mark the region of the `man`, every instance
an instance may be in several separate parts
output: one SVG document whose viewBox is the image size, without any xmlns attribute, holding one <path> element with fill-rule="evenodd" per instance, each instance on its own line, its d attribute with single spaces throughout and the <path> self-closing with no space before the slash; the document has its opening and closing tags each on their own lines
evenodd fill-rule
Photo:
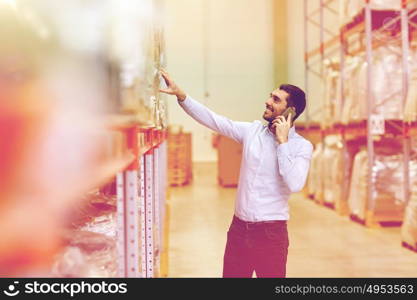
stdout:
<svg viewBox="0 0 417 300">
<path fill-rule="evenodd" d="M 289 218 L 288 200 L 291 193 L 300 191 L 305 183 L 312 155 L 313 147 L 311 143 L 296 133 L 291 120 L 293 116 L 290 113 L 286 119 L 282 114 L 290 106 L 295 112 L 294 121 L 304 111 L 306 104 L 304 91 L 295 86 L 286 84 L 273 91 L 266 103 L 266 109 L 262 117 L 269 123 L 264 126 L 260 121 L 248 122 L 236 122 L 216 114 L 190 97 L 180 89 L 163 69 L 161 73 L 167 86 L 167 89 L 160 89 L 161 92 L 176 96 L 181 107 L 195 120 L 207 127 L 238 142 L 243 144 L 243 154 L 234 216 L 227 237 L 226 247 L 224 256 L 223 277 L 251 277 L 255 270 L 257 277 L 285 277 L 289 242 L 286 222 Z"/>
</svg>

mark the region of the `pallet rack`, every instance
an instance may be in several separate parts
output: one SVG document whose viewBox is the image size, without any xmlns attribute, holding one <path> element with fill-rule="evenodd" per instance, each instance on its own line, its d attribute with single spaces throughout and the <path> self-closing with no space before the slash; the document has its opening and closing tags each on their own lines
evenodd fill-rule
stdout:
<svg viewBox="0 0 417 300">
<path fill-rule="evenodd" d="M 118 277 L 158 277 L 165 272 L 160 269 L 161 263 L 161 255 L 165 241 L 163 233 L 165 209 L 166 169 L 162 166 L 166 165 L 166 143 L 167 135 L 165 130 L 153 128 L 143 128 L 134 125 L 119 129 L 127 136 L 127 144 L 126 151 L 134 153 L 134 157 L 127 167 L 117 172 L 117 229 Z"/>
<path fill-rule="evenodd" d="M 124 153 L 131 153 L 128 164 L 116 166 L 112 171 L 116 175 L 117 191 L 117 226 L 116 230 L 118 277 L 157 277 L 166 274 L 166 270 L 161 270 L 161 256 L 165 250 L 166 236 L 162 233 L 165 226 L 166 172 L 166 141 L 167 137 L 166 130 L 154 128 L 144 128 L 137 125 L 132 124 L 112 129 L 124 134 L 127 142 L 123 150 Z"/>
<path fill-rule="evenodd" d="M 340 75 L 341 79 L 340 100 L 340 107 L 343 107 L 345 101 L 343 85 L 345 81 L 345 61 L 346 55 L 363 55 L 367 64 L 366 83 L 366 92 L 367 106 L 366 119 L 346 124 L 340 123 L 335 123 L 328 127 L 318 126 L 311 126 L 313 114 L 307 109 L 307 121 L 303 128 L 307 135 L 320 136 L 322 141 L 327 135 L 336 134 L 341 135 L 344 149 L 349 150 L 349 142 L 355 141 L 366 145 L 368 156 L 367 201 L 366 205 L 367 215 L 361 222 L 369 226 L 376 226 L 385 221 L 401 221 L 395 218 L 393 220 L 381 218 L 371 213 L 375 203 L 375 187 L 373 182 L 371 169 L 374 165 L 375 157 L 376 143 L 389 137 L 399 139 L 402 145 L 404 192 L 402 197 L 406 205 L 410 198 L 410 191 L 409 164 L 411 157 L 410 136 L 416 133 L 416 122 L 407 122 L 402 119 L 384 119 L 384 116 L 376 114 L 376 107 L 372 92 L 373 84 L 373 73 L 372 62 L 374 49 L 385 46 L 383 42 L 375 37 L 378 33 L 389 33 L 401 48 L 402 70 L 402 87 L 398 92 L 402 116 L 404 111 L 408 89 L 409 75 L 409 59 L 410 43 L 416 36 L 417 11 L 410 8 L 411 4 L 415 4 L 415 0 L 401 0 L 401 10 L 372 10 L 370 0 L 364 0 L 364 8 L 349 22 L 342 25 L 337 33 L 327 29 L 324 16 L 326 12 L 338 13 L 331 5 L 334 0 L 317 0 L 318 8 L 312 11 L 308 10 L 310 1 L 304 0 L 305 34 L 305 87 L 308 94 L 312 76 L 323 78 L 323 65 L 326 58 L 337 56 L 340 61 Z M 308 35 L 310 26 L 316 27 L 319 31 L 318 45 L 310 48 Z M 350 173 L 345 168 L 344 175 L 346 183 L 349 179 Z M 319 21 L 315 21 L 313 17 L 319 14 Z M 325 40 L 325 33 L 330 37 Z M 350 216 L 355 220 L 355 216 Z"/>
</svg>

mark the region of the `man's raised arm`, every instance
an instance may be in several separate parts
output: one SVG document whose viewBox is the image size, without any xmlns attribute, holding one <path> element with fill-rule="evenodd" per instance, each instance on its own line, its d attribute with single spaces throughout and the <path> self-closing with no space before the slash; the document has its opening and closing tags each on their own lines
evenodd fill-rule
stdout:
<svg viewBox="0 0 417 300">
<path fill-rule="evenodd" d="M 215 113 L 200 103 L 194 100 L 179 88 L 166 71 L 161 70 L 161 74 L 163 77 L 167 86 L 167 89 L 160 89 L 160 92 L 176 96 L 180 105 L 185 111 L 188 114 L 198 122 L 207 127 L 240 143 L 242 143 L 245 135 L 251 125 L 249 122 L 236 122 Z"/>
</svg>

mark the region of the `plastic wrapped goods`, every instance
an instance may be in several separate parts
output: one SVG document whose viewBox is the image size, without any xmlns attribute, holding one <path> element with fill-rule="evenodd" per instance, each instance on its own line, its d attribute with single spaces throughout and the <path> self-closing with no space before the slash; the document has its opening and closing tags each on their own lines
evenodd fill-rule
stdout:
<svg viewBox="0 0 417 300">
<path fill-rule="evenodd" d="M 110 238 L 102 234 L 85 231 L 71 231 L 67 233 L 66 246 L 61 254 L 59 255 L 52 268 L 52 276 L 57 277 L 116 277 L 117 273 L 116 244 L 115 239 Z"/>
<path fill-rule="evenodd" d="M 416 121 L 417 119 L 417 51 L 412 51 L 410 57 L 411 55 L 410 73 L 410 77 L 408 86 L 408 90 L 405 109 L 404 114 L 404 120 L 407 121 Z"/>
<path fill-rule="evenodd" d="M 316 144 L 316 147 L 312 155 L 311 166 L 309 170 L 308 183 L 308 193 L 316 199 L 322 199 L 323 191 L 322 185 L 323 185 L 321 174 L 322 174 L 322 170 L 323 164 L 322 165 L 323 144 L 320 142 Z"/>
<path fill-rule="evenodd" d="M 357 216 L 362 219 L 365 219 L 366 210 L 367 188 L 367 175 L 368 163 L 367 154 L 366 150 L 362 150 L 356 154 L 354 159 L 348 201 L 350 212 L 353 215 Z"/>
<path fill-rule="evenodd" d="M 383 47 L 380 47 L 374 51 L 374 60 L 372 68 L 372 72 L 373 76 L 372 81 L 372 88 L 375 104 L 375 113 L 378 114 L 383 115 L 385 119 L 402 119 L 402 111 L 401 107 L 402 103 L 402 97 L 401 93 L 402 89 L 402 65 L 401 50 L 398 46 L 387 45 Z"/>
<path fill-rule="evenodd" d="M 404 220 L 402 226 L 401 231 L 401 235 L 402 241 L 415 248 L 417 248 L 417 200 L 413 198 L 413 201 L 410 201 L 407 206 L 405 210 Z"/>
<path fill-rule="evenodd" d="M 331 126 L 335 122 L 340 121 L 340 93 L 341 95 L 340 87 L 341 89 L 340 78 L 339 65 L 336 63 L 332 63 L 329 61 L 326 65 L 325 71 L 324 84 L 324 116 L 321 121 L 322 127 L 327 127 Z"/>
<path fill-rule="evenodd" d="M 391 155 L 376 154 L 373 167 L 371 171 L 374 188 L 372 194 L 374 198 L 368 201 L 367 186 L 368 163 L 367 150 L 362 150 L 355 156 L 352 174 L 349 197 L 348 201 L 351 214 L 356 216 L 365 221 L 367 211 L 371 211 L 373 215 L 385 216 L 390 220 L 395 217 L 400 220 L 404 210 L 403 158 L 401 154 L 389 154 Z M 417 176 L 416 161 L 411 161 L 409 169 L 411 185 L 415 185 Z"/>
<path fill-rule="evenodd" d="M 401 105 L 402 101 L 402 60 L 400 55 L 401 51 L 397 46 L 387 45 L 386 46 L 375 49 L 373 53 L 372 68 L 372 99 L 367 99 L 367 65 L 362 58 L 348 58 L 346 62 L 344 91 L 345 103 L 343 109 L 341 118 L 343 123 L 367 119 L 369 101 L 373 101 L 371 114 L 380 114 L 386 119 L 402 119 L 402 113 Z"/>
<path fill-rule="evenodd" d="M 325 138 L 325 148 L 323 152 L 322 159 L 322 172 L 321 177 L 323 181 L 323 199 L 325 203 L 334 204 L 342 198 L 344 173 L 344 154 L 343 145 L 341 141 L 341 137 L 336 135 L 332 135 Z"/>
<path fill-rule="evenodd" d="M 98 223 L 96 222 L 104 217 L 108 219 L 112 218 L 112 214 L 116 213 L 116 196 L 111 196 L 105 195 L 102 193 L 98 193 L 94 192 L 86 195 L 79 203 L 75 203 L 72 210 L 69 214 L 69 222 L 68 226 L 73 229 L 79 229 L 88 224 Z M 97 221 L 96 218 L 100 218 Z"/>
<path fill-rule="evenodd" d="M 65 246 L 55 260 L 51 273 L 52 276 L 61 277 L 112 277 L 116 276 L 116 256 L 115 252 L 116 236 L 116 201 L 115 197 L 102 194 L 102 193 L 93 192 L 86 195 L 81 203 L 76 208 L 72 210 L 69 226 L 71 229 L 66 232 L 63 238 Z"/>
<path fill-rule="evenodd" d="M 409 89 L 407 95 L 407 99 L 405 108 L 404 119 L 406 121 L 416 121 L 417 119 L 417 73 L 416 73 L 412 75 L 409 85 Z"/>
<path fill-rule="evenodd" d="M 44 270 L 49 269 L 52 257 L 59 249 L 60 232 L 69 209 L 79 197 L 96 184 L 107 161 L 103 159 L 105 144 L 102 133 L 106 131 L 102 113 L 107 110 L 106 84 L 102 58 L 101 35 L 95 32 L 99 12 L 94 4 L 85 6 L 79 1 L 58 2 L 46 0 L 32 1 L 1 1 L 0 6 L 0 233 L 0 276 L 44 276 Z"/>
<path fill-rule="evenodd" d="M 417 180 L 411 177 L 412 176 L 417 177 L 417 161 L 411 161 L 410 167 L 410 199 L 405 210 L 404 218 L 401 230 L 402 241 L 413 247 L 417 248 Z"/>
<path fill-rule="evenodd" d="M 346 66 L 344 70 L 344 76 L 345 78 L 343 91 L 344 97 L 344 104 L 342 109 L 341 122 L 346 124 L 352 121 L 362 119 L 361 111 L 367 111 L 364 108 L 367 102 L 365 100 L 365 93 L 366 91 L 364 85 L 366 78 L 366 65 L 362 57 L 348 57 L 346 60 Z"/>
<path fill-rule="evenodd" d="M 93 232 L 98 233 L 114 238 L 116 237 L 116 214 L 114 211 L 113 213 L 105 214 L 94 218 L 89 222 L 83 226 L 82 225 L 81 230 Z"/>
</svg>

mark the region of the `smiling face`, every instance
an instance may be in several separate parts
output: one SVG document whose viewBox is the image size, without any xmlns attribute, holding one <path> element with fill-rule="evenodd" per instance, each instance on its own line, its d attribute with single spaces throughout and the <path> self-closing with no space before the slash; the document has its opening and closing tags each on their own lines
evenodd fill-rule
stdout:
<svg viewBox="0 0 417 300">
<path fill-rule="evenodd" d="M 266 105 L 266 109 L 263 115 L 263 117 L 266 121 L 271 122 L 285 111 L 287 107 L 287 100 L 289 95 L 286 91 L 278 89 L 276 89 L 271 93 L 269 98 L 268 99 L 265 103 Z"/>
</svg>

